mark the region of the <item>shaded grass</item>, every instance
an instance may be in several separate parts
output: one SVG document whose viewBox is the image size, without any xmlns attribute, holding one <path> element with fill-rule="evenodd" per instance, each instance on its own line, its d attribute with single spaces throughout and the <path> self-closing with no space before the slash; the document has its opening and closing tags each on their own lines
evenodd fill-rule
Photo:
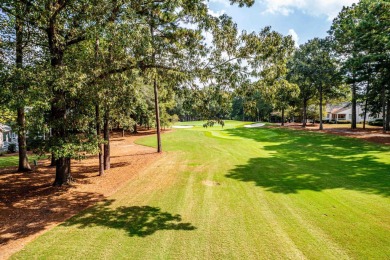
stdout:
<svg viewBox="0 0 390 260">
<path fill-rule="evenodd" d="M 161 160 L 157 161 L 124 188 L 110 198 L 109 204 L 101 204 L 77 216 L 36 240 L 13 258 L 19 259 L 44 258 L 57 259 L 68 258 L 103 259 L 342 259 L 388 259 L 390 255 L 390 202 L 389 195 L 390 147 L 371 144 L 354 139 L 323 134 L 274 128 L 239 128 L 246 123 L 227 121 L 225 127 L 203 128 L 201 122 L 194 128 L 177 130 L 163 136 L 163 148 L 166 152 Z M 155 137 L 139 139 L 140 144 L 155 146 Z M 216 186 L 203 185 L 205 180 L 220 183 Z"/>
<path fill-rule="evenodd" d="M 133 236 L 144 237 L 152 234 L 159 230 L 193 230 L 196 228 L 189 223 L 182 223 L 180 214 L 173 215 L 167 212 L 162 212 L 158 207 L 142 206 L 123 207 L 109 208 L 112 201 L 108 200 L 91 209 L 87 210 L 81 214 L 72 218 L 63 225 L 66 226 L 71 226 L 75 225 L 79 228 L 85 228 L 97 226 L 102 226 L 114 229 L 120 229 L 126 231 L 129 236 Z"/>
</svg>

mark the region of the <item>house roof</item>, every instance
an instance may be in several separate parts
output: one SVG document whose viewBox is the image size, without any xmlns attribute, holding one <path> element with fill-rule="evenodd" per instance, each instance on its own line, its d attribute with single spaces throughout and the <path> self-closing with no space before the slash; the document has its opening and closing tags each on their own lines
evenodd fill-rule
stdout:
<svg viewBox="0 0 390 260">
<path fill-rule="evenodd" d="M 12 130 L 12 128 L 10 126 L 2 124 L 0 124 L 0 131 L 3 132 L 8 132 Z"/>
<path fill-rule="evenodd" d="M 348 107 L 343 107 L 341 108 L 336 108 L 332 109 L 330 113 L 335 114 L 337 114 L 346 110 L 350 108 Z"/>
<path fill-rule="evenodd" d="M 343 102 L 336 105 L 331 104 L 327 104 L 327 110 L 326 108 L 327 113 L 335 114 L 339 114 L 339 113 L 349 109 L 351 107 L 351 103 L 347 102 Z"/>
</svg>

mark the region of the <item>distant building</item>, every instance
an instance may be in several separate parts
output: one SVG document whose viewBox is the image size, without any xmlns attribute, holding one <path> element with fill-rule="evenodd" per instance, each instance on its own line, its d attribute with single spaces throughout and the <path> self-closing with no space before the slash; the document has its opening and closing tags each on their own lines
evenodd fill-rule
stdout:
<svg viewBox="0 0 390 260">
<path fill-rule="evenodd" d="M 328 104 L 326 107 L 326 116 L 323 120 L 334 121 L 336 122 L 342 120 L 352 121 L 352 107 L 351 103 L 343 103 L 341 104 L 336 105 Z M 357 104 L 356 109 L 356 122 L 359 123 L 364 121 L 364 111 L 363 107 L 359 104 Z M 381 114 L 377 115 L 373 115 L 370 111 L 367 111 L 366 121 L 368 122 L 376 119 L 380 119 L 382 118 Z"/>
</svg>

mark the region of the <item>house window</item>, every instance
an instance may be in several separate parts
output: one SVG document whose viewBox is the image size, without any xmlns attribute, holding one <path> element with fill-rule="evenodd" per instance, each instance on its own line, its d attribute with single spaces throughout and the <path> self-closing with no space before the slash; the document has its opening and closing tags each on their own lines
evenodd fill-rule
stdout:
<svg viewBox="0 0 390 260">
<path fill-rule="evenodd" d="M 341 120 L 345 120 L 346 118 L 346 114 L 338 114 L 338 119 Z"/>
<path fill-rule="evenodd" d="M 331 114 L 329 112 L 327 115 L 328 120 L 330 117 L 331 119 Z"/>
<path fill-rule="evenodd" d="M 349 114 L 348 119 L 352 119 L 352 114 Z"/>
</svg>

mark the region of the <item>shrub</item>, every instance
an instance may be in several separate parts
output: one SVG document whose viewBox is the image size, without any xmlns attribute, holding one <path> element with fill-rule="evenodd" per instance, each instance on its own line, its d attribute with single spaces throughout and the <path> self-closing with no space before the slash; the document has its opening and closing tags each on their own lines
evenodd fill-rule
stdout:
<svg viewBox="0 0 390 260">
<path fill-rule="evenodd" d="M 8 152 L 11 153 L 15 153 L 16 151 L 16 144 L 12 143 L 11 142 L 8 146 Z"/>
<path fill-rule="evenodd" d="M 174 124 L 178 122 L 179 120 L 179 116 L 177 114 L 173 114 L 175 115 L 172 115 L 170 121 Z"/>
<path fill-rule="evenodd" d="M 383 126 L 383 119 L 374 119 L 376 120 L 369 121 L 368 124 L 374 126 Z"/>
<path fill-rule="evenodd" d="M 27 150 L 30 151 L 36 151 L 43 148 L 45 144 L 45 142 L 42 137 L 38 136 L 34 136 L 36 137 L 31 137 L 27 138 L 26 145 L 27 143 Z"/>
<path fill-rule="evenodd" d="M 351 124 L 351 121 L 347 120 L 338 120 L 337 123 L 340 124 Z"/>
</svg>

